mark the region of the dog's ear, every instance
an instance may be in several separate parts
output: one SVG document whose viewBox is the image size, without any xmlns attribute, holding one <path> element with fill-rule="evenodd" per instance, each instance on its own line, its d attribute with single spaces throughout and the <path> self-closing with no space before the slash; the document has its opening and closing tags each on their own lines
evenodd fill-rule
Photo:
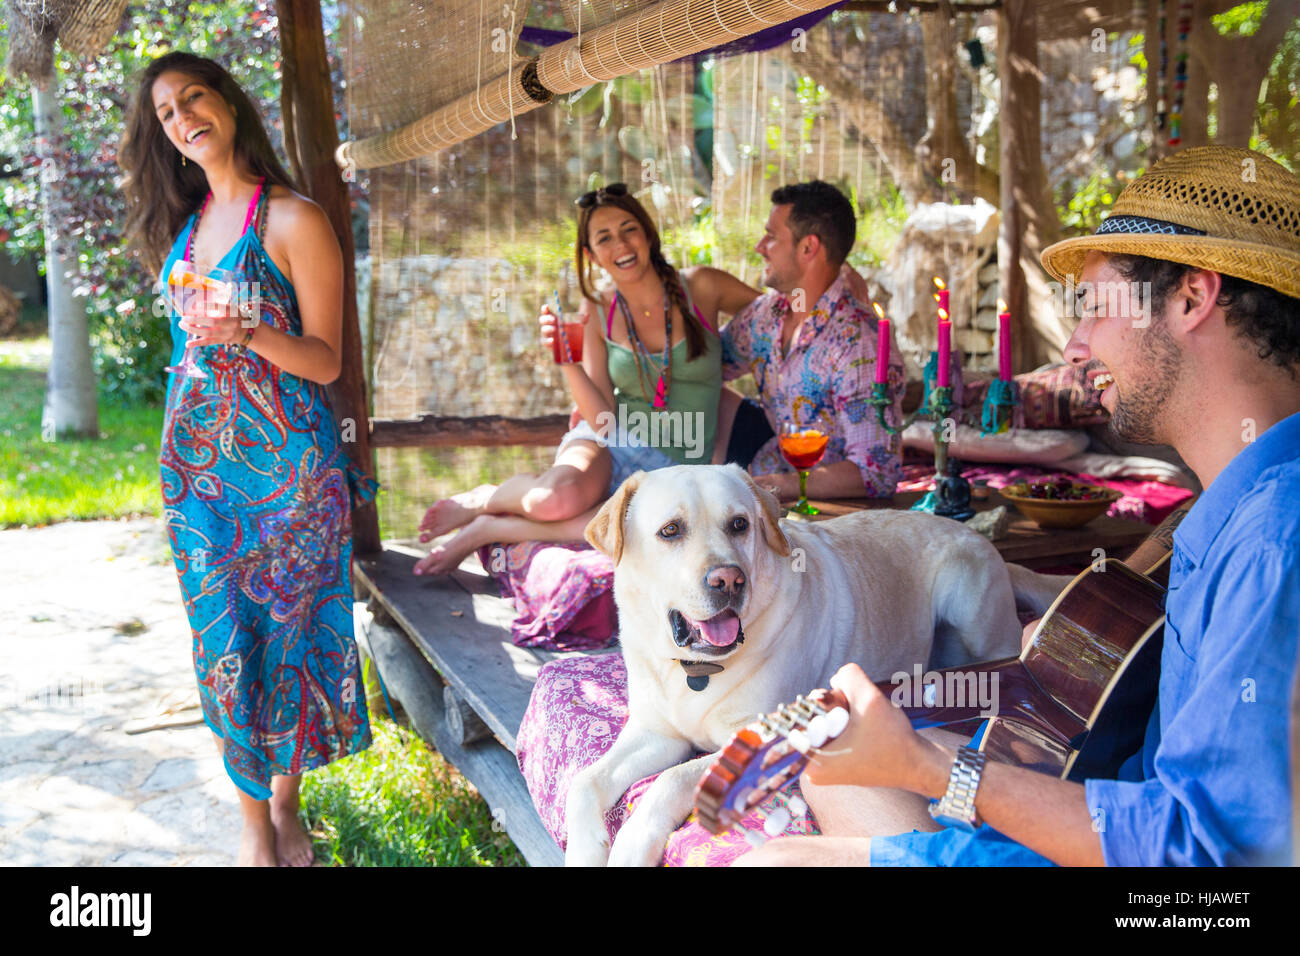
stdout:
<svg viewBox="0 0 1300 956">
<path fill-rule="evenodd" d="M 624 528 L 627 510 L 633 496 L 645 476 L 645 472 L 638 471 L 625 480 L 612 497 L 608 499 L 585 528 L 584 535 L 587 541 L 599 551 L 610 557 L 616 566 L 620 561 L 624 546 Z"/>
<path fill-rule="evenodd" d="M 760 517 L 760 529 L 768 545 L 781 556 L 791 555 L 791 545 L 779 525 L 781 510 L 779 502 L 775 495 L 759 486 L 745 469 L 734 466 L 738 469 L 757 499 L 762 513 Z"/>
</svg>

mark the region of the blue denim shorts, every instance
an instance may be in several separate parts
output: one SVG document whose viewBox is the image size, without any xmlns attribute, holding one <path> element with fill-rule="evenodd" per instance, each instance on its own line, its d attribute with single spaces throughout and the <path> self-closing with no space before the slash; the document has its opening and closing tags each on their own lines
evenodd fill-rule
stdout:
<svg viewBox="0 0 1300 956">
<path fill-rule="evenodd" d="M 564 435 L 557 450 L 557 458 L 571 442 L 579 440 L 592 441 L 606 448 L 610 455 L 612 463 L 610 483 L 607 490 L 607 497 L 612 495 L 627 478 L 638 471 L 650 471 L 679 464 L 659 449 L 636 443 L 613 426 L 609 437 L 602 438 L 587 421 L 583 420 Z"/>
<path fill-rule="evenodd" d="M 912 867 L 923 866 L 1048 866 L 1056 866 L 1053 862 L 984 824 L 973 832 L 949 828 L 934 832 L 911 831 L 911 833 L 870 838 L 870 863 L 871 867 L 900 866 Z M 990 723 L 986 719 L 968 745 L 977 749 Z"/>
</svg>

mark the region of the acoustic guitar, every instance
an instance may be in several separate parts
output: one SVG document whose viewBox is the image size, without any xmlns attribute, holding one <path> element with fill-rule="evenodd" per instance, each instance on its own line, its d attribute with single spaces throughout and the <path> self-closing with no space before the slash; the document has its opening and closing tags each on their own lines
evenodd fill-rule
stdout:
<svg viewBox="0 0 1300 956">
<path fill-rule="evenodd" d="M 1140 748 L 1156 697 L 1168 563 L 1173 531 L 1191 503 L 1175 511 L 1130 558 L 1148 570 L 1140 574 L 1124 562 L 1109 557 L 1076 576 L 1051 605 L 1020 657 L 929 672 L 923 694 L 932 691 L 936 702 L 904 707 L 915 728 L 942 727 L 972 735 L 984 718 L 979 701 L 951 704 L 954 689 L 997 685 L 999 705 L 979 745 L 990 759 L 1074 780 L 1114 776 L 1120 764 Z M 836 737 L 847 723 L 848 703 L 837 691 L 820 689 L 744 727 L 718 755 L 697 786 L 695 805 L 701 824 L 715 834 L 728 828 L 769 795 L 802 772 L 809 751 Z M 914 691 L 913 686 L 887 681 L 876 684 L 887 697 Z"/>
</svg>

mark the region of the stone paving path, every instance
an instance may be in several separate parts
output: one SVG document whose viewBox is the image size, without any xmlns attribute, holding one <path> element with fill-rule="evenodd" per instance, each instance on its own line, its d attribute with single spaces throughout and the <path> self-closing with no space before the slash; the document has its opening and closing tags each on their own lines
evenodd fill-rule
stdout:
<svg viewBox="0 0 1300 956">
<path fill-rule="evenodd" d="M 38 529 L 0 530 L 0 865 L 233 865 L 240 830 L 237 798 L 208 731 L 202 724 L 129 735 L 123 729 L 175 702 L 197 704 L 189 632 L 162 523 L 154 518 L 126 521 L 69 522 Z M 199 717 L 196 709 L 184 711 L 184 717 Z"/>
</svg>

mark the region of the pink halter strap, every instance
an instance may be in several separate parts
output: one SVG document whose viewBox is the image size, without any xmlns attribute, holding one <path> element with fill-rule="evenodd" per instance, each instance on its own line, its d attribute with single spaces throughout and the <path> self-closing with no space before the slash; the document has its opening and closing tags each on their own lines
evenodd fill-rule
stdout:
<svg viewBox="0 0 1300 956">
<path fill-rule="evenodd" d="M 247 212 L 241 235 L 246 232 L 256 213 L 265 180 L 264 178 L 259 181 L 257 189 L 251 199 Z"/>
</svg>

